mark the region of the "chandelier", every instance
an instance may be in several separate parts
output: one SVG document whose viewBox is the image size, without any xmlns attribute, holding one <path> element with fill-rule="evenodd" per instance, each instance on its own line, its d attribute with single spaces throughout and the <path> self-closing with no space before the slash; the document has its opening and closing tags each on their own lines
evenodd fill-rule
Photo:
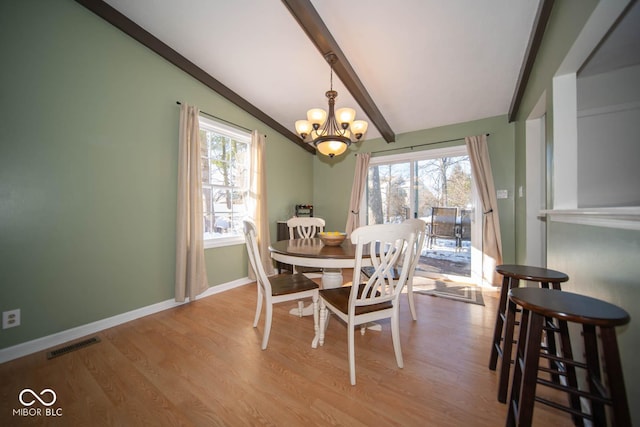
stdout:
<svg viewBox="0 0 640 427">
<path fill-rule="evenodd" d="M 312 143 L 320 153 L 332 158 L 345 152 L 352 142 L 360 140 L 368 128 L 368 122 L 361 120 L 355 120 L 355 110 L 351 108 L 341 108 L 334 112 L 335 100 L 338 94 L 332 87 L 333 73 L 333 65 L 337 60 L 336 54 L 330 53 L 324 57 L 331 66 L 330 83 L 330 90 L 325 94 L 328 99 L 328 113 L 320 108 L 313 108 L 307 111 L 307 120 L 299 120 L 295 122 L 296 131 L 304 140 Z"/>
</svg>

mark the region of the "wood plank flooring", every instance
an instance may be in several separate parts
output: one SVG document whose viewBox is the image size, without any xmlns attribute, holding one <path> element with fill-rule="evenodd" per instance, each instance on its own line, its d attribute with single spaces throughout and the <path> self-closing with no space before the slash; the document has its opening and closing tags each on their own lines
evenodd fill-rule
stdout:
<svg viewBox="0 0 640 427">
<path fill-rule="evenodd" d="M 486 307 L 423 295 L 415 295 L 419 321 L 412 321 L 404 294 L 401 303 L 401 337 L 405 368 L 400 370 L 396 365 L 388 322 L 382 322 L 382 332 L 367 331 L 365 335 L 356 334 L 356 387 L 349 384 L 346 328 L 338 319 L 330 319 L 324 347 L 312 350 L 313 322 L 311 317 L 297 318 L 287 313 L 296 304 L 286 303 L 276 306 L 269 345 L 266 351 L 261 351 L 262 321 L 255 330 L 252 326 L 256 298 L 255 285 L 248 285 L 99 332 L 101 342 L 47 361 L 45 351 L 0 364 L 0 425 L 105 426 L 308 426 L 320 425 L 367 426 L 503 426 L 508 408 L 496 400 L 498 374 L 487 368 L 497 300 L 497 292 L 483 291 Z M 22 408 L 17 396 L 26 387 L 38 392 L 50 387 L 58 396 L 52 408 L 59 416 L 21 416 L 12 414 L 14 409 Z M 534 425 L 572 426 L 570 416 L 538 404 L 534 412 Z M 36 401 L 32 409 L 46 409 Z"/>
</svg>

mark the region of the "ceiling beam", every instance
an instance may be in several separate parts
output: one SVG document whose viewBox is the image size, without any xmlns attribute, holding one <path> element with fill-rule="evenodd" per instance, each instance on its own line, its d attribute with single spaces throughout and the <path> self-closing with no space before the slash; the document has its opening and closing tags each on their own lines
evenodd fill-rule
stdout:
<svg viewBox="0 0 640 427">
<path fill-rule="evenodd" d="M 552 11 L 554 0 L 541 0 L 536 15 L 527 47 L 514 93 L 512 99 L 508 115 L 508 121 L 511 122 L 515 121 L 533 66 L 543 39 L 544 33 Z"/>
<path fill-rule="evenodd" d="M 285 5 L 325 59 L 329 53 L 335 54 L 337 61 L 333 66 L 334 71 L 362 109 L 388 143 L 395 142 L 395 134 L 376 105 L 330 32 L 309 0 L 281 0 Z"/>
<path fill-rule="evenodd" d="M 145 30 L 133 21 L 102 0 L 75 0 L 80 4 L 105 20 L 183 71 L 202 83 L 254 117 L 303 148 L 307 151 L 315 154 L 316 150 L 312 145 L 306 143 L 297 135 L 282 125 L 210 75 L 173 49 Z"/>
</svg>

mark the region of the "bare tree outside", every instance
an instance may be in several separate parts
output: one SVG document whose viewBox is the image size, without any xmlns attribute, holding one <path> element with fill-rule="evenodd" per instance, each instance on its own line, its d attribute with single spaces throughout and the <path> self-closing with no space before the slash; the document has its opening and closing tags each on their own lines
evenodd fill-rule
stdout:
<svg viewBox="0 0 640 427">
<path fill-rule="evenodd" d="M 201 130 L 200 135 L 202 143 L 201 148 L 203 188 L 203 204 L 205 232 L 214 233 L 226 233 L 235 229 L 241 218 L 236 218 L 237 206 L 243 205 L 244 192 L 242 188 L 246 177 L 245 163 L 243 159 L 248 155 L 247 145 L 227 136 L 208 131 Z"/>
<path fill-rule="evenodd" d="M 376 164 L 369 169 L 369 203 L 368 202 L 369 207 L 368 211 L 369 219 L 368 224 L 380 224 L 384 223 L 382 205 L 382 194 L 380 186 L 380 179 L 379 168 Z"/>
<path fill-rule="evenodd" d="M 417 161 L 413 162 L 415 169 L 413 186 L 409 185 L 411 177 L 410 162 L 385 164 L 371 166 L 369 170 L 367 195 L 368 199 L 368 223 L 373 224 L 393 222 L 399 222 L 409 217 L 411 210 L 409 203 L 409 192 L 414 190 L 415 202 L 415 212 L 418 217 L 423 217 L 431 214 L 431 208 L 436 206 L 466 208 L 471 202 L 471 176 L 468 156 L 457 156 Z"/>
<path fill-rule="evenodd" d="M 469 163 L 468 156 L 460 156 L 456 157 L 445 157 L 418 162 L 417 166 L 418 170 L 418 176 L 431 182 L 431 185 L 427 185 L 436 198 L 434 206 L 453 207 L 463 207 L 471 201 L 469 200 L 460 205 L 458 200 L 449 200 L 451 192 L 459 194 L 461 190 L 459 186 L 470 189 L 471 178 L 470 171 L 466 173 L 466 182 L 463 178 L 464 172 L 461 165 Z M 454 170 L 457 171 L 454 179 Z"/>
<path fill-rule="evenodd" d="M 466 208 L 471 204 L 471 178 L 470 173 L 465 172 L 460 162 L 454 165 L 448 180 L 448 205 L 453 207 Z"/>
<path fill-rule="evenodd" d="M 471 255 L 470 224 L 463 229 L 465 214 L 471 208 L 472 198 L 472 180 L 469 156 L 455 154 L 439 158 L 430 158 L 426 155 L 392 161 L 371 165 L 369 169 L 366 196 L 368 224 L 397 223 L 414 216 L 425 220 L 431 228 L 440 223 L 433 219 L 433 208 L 457 208 L 448 210 L 451 226 L 450 232 L 434 234 L 433 240 L 422 248 L 418 268 L 421 275 L 448 274 L 471 277 Z"/>
<path fill-rule="evenodd" d="M 368 189 L 368 224 L 378 224 L 394 222 L 401 222 L 408 217 L 409 211 L 410 171 L 407 163 L 401 163 L 399 164 L 390 164 L 375 166 L 371 166 L 369 170 Z"/>
</svg>

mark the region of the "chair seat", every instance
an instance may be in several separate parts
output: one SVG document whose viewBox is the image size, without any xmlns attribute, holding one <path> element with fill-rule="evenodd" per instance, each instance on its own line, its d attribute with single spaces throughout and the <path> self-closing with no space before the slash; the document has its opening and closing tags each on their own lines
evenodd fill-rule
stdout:
<svg viewBox="0 0 640 427">
<path fill-rule="evenodd" d="M 331 289 L 326 289 L 320 290 L 320 294 L 325 301 L 333 306 L 346 315 L 348 310 L 351 286 L 343 287 Z M 358 315 L 392 308 L 393 306 L 391 302 L 386 302 L 377 304 L 362 306 L 355 306 L 355 314 Z M 359 285 L 358 296 L 361 296 L 365 285 Z"/>
<path fill-rule="evenodd" d="M 302 274 L 298 273 L 294 274 L 288 274 L 286 273 L 268 277 L 272 288 L 272 295 L 275 296 L 296 293 L 319 288 L 319 285 Z"/>
</svg>

